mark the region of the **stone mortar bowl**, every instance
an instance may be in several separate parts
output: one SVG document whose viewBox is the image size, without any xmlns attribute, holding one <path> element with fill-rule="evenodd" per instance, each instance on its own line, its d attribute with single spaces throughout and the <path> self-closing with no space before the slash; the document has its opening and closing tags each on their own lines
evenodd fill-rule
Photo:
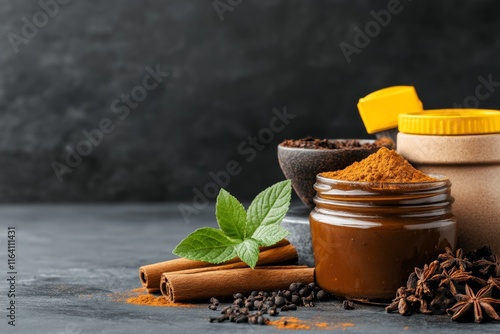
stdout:
<svg viewBox="0 0 500 334">
<path fill-rule="evenodd" d="M 316 176 L 318 173 L 338 170 L 343 169 L 355 162 L 363 159 L 376 152 L 381 147 L 365 148 L 361 147 L 334 149 L 315 149 L 307 148 L 287 147 L 279 144 L 277 148 L 279 164 L 286 178 L 291 180 L 292 185 L 295 192 L 304 204 L 311 208 L 315 206 L 313 200 L 315 193 L 313 186 L 316 181 Z M 371 140 L 357 139 L 362 144 L 372 143 L 376 140 Z M 352 140 L 353 139 L 332 139 L 333 142 L 339 141 Z M 393 145 L 386 145 L 387 148 L 393 149 Z"/>
</svg>

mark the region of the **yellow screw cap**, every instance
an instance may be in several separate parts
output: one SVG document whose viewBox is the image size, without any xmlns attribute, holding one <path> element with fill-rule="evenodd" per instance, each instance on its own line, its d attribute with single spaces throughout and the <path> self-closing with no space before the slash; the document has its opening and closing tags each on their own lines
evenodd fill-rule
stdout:
<svg viewBox="0 0 500 334">
<path fill-rule="evenodd" d="M 375 91 L 360 99 L 357 105 L 359 112 L 368 133 L 370 134 L 398 127 L 398 115 L 402 113 L 421 112 L 423 109 L 422 103 L 419 99 L 414 86 L 393 86 Z"/>
<path fill-rule="evenodd" d="M 411 134 L 434 135 L 465 135 L 495 133 L 500 133 L 500 110 L 476 109 L 437 109 L 433 110 L 427 110 L 422 113 L 411 113 L 399 115 L 399 131 L 405 133 Z"/>
</svg>

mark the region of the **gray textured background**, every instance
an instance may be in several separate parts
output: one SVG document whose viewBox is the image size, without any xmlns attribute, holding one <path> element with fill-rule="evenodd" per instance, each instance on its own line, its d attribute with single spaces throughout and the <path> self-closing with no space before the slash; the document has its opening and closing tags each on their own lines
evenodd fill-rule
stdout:
<svg viewBox="0 0 500 334">
<path fill-rule="evenodd" d="M 245 1 L 225 13 L 222 23 L 211 1 L 178 0 L 162 1 L 72 1 L 59 7 L 59 12 L 15 53 L 8 38 L 9 33 L 22 34 L 23 16 L 30 20 L 41 9 L 36 1 L 0 0 L 0 202 L 43 201 L 143 201 L 188 200 L 193 197 L 193 187 L 202 188 L 210 179 L 209 172 L 223 170 L 230 159 L 241 163 L 242 172 L 232 178 L 227 188 L 238 197 L 252 197 L 263 188 L 282 178 L 276 158 L 276 145 L 285 138 L 296 138 L 308 135 L 335 138 L 367 138 L 356 108 L 357 99 L 372 91 L 389 85 L 404 84 L 415 85 L 426 108 L 449 107 L 474 94 L 480 76 L 500 81 L 499 1 L 402 1 L 404 9 L 348 64 L 339 47 L 340 42 L 353 43 L 355 25 L 361 27 L 373 19 L 369 12 L 386 8 L 388 1 Z M 82 131 L 97 128 L 102 118 L 110 118 L 116 127 L 76 168 L 59 182 L 51 165 L 53 161 L 65 162 L 67 144 L 74 147 L 84 138 Z M 145 67 L 157 64 L 171 75 L 121 121 L 111 109 L 112 102 L 141 83 L 146 74 Z M 297 117 L 250 162 L 237 150 L 240 144 L 269 124 L 273 109 L 285 107 Z M 490 97 L 480 102 L 481 107 L 499 108 L 500 94 L 493 90 Z"/>
</svg>

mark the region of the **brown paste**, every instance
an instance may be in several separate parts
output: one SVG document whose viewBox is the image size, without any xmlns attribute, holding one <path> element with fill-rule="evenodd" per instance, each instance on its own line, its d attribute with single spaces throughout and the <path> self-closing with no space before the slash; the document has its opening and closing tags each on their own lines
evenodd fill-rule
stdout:
<svg viewBox="0 0 500 334">
<path fill-rule="evenodd" d="M 372 226 L 361 224 L 359 226 L 349 225 L 349 221 L 337 222 L 338 226 L 323 222 L 329 220 L 324 217 L 311 218 L 311 234 L 313 239 L 314 253 L 316 264 L 316 280 L 320 286 L 338 296 L 374 300 L 388 300 L 393 298 L 396 290 L 406 283 L 406 279 L 415 266 L 420 266 L 435 259 L 436 255 L 446 247 L 454 244 L 455 236 L 455 224 L 452 220 L 434 223 L 428 222 L 429 226 L 423 227 L 424 222 L 413 224 L 411 220 L 397 219 L 392 220 L 384 219 L 383 224 L 378 226 L 375 221 Z"/>
</svg>

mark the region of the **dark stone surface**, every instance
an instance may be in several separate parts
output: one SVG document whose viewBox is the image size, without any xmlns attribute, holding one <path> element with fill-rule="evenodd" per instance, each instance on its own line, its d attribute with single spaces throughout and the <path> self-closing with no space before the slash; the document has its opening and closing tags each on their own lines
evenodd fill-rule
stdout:
<svg viewBox="0 0 500 334">
<path fill-rule="evenodd" d="M 15 328 L 8 327 L 6 318 L 7 284 L 5 279 L 0 279 L 0 332 L 5 333 L 57 333 L 68 334 L 93 333 L 227 333 L 276 333 L 283 332 L 271 326 L 255 327 L 246 324 L 237 325 L 232 323 L 210 324 L 207 317 L 216 314 L 207 308 L 208 303 L 194 308 L 162 308 L 131 305 L 112 301 L 114 293 L 122 293 L 139 286 L 138 269 L 141 265 L 172 258 L 171 251 L 180 240 L 193 230 L 202 226 L 215 226 L 213 211 L 206 210 L 189 224 L 185 223 L 174 205 L 166 205 L 115 205 L 63 206 L 21 205 L 0 207 L 0 245 L 5 246 L 7 226 L 15 226 L 18 280 L 16 290 L 17 315 Z M 357 305 L 353 311 L 343 310 L 340 300 L 316 304 L 315 308 L 300 308 L 295 312 L 289 312 L 286 316 L 295 316 L 306 322 L 327 322 L 331 330 L 351 333 L 499 333 L 500 323 L 472 324 L 452 323 L 448 316 L 433 316 L 415 315 L 404 317 L 397 314 L 386 314 L 381 307 Z M 2 269 L 5 273 L 5 252 L 1 252 Z M 346 322 L 353 323 L 355 327 L 346 327 L 344 331 L 341 324 Z"/>
<path fill-rule="evenodd" d="M 356 26 L 363 29 L 373 18 L 369 11 L 386 9 L 388 1 L 291 0 L 243 1 L 220 20 L 210 0 L 72 1 L 64 6 L 14 53 L 8 33 L 22 35 L 23 17 L 31 21 L 41 9 L 36 1 L 3 1 L 0 10 L 0 172 L 0 202 L 47 201 L 158 201 L 192 198 L 194 187 L 202 188 L 211 179 L 208 172 L 225 170 L 227 161 L 237 160 L 242 168 L 226 188 L 238 195 L 251 198 L 263 188 L 282 178 L 276 159 L 276 146 L 283 138 L 299 138 L 309 135 L 324 138 L 368 138 L 356 110 L 357 99 L 377 89 L 396 84 L 415 85 L 426 108 L 449 107 L 474 95 L 479 76 L 499 81 L 499 63 L 500 42 L 495 33 L 500 26 L 500 2 L 492 0 L 468 1 L 402 1 L 403 12 L 392 16 L 390 24 L 347 62 L 339 46 L 343 42 L 353 44 Z M 65 162 L 67 144 L 74 148 L 84 137 L 81 131 L 95 129 L 102 118 L 110 118 L 116 127 L 60 184 L 51 166 L 52 161 Z M 123 112 L 113 113 L 111 107 L 113 101 L 142 83 L 146 67 L 157 65 L 171 74 L 122 120 Z M 248 139 L 270 125 L 273 107 L 282 110 L 284 105 L 296 117 L 266 145 L 261 145 L 255 155 L 238 147 L 249 148 Z M 482 107 L 499 107 L 498 86 L 493 86 L 488 97 L 477 102 Z"/>
</svg>

